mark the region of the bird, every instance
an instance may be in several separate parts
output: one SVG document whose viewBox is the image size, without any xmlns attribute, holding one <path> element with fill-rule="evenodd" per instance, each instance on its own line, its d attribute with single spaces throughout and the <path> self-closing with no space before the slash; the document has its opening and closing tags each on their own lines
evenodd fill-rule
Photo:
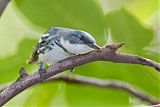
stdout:
<svg viewBox="0 0 160 107">
<path fill-rule="evenodd" d="M 45 72 L 43 65 L 46 64 L 50 65 L 70 57 L 78 55 L 85 54 L 91 51 L 96 49 L 100 49 L 100 46 L 97 45 L 95 40 L 90 34 L 86 32 L 81 30 L 77 30 L 69 28 L 57 27 L 51 27 L 44 33 L 38 42 L 35 46 L 31 57 L 28 62 L 30 64 L 38 63 L 38 70 L 41 80 L 44 81 L 43 73 Z M 74 69 L 74 68 L 70 70 L 73 71 Z"/>
</svg>

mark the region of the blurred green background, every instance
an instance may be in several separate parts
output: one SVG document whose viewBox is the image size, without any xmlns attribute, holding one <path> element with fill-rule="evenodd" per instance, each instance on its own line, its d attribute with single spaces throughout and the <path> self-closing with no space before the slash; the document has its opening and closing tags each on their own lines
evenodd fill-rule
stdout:
<svg viewBox="0 0 160 107">
<path fill-rule="evenodd" d="M 108 44 L 120 42 L 126 42 L 125 46 L 119 50 L 120 52 L 139 55 L 160 62 L 160 27 L 159 22 L 160 18 L 159 0 L 12 0 L 7 7 L 0 20 L 0 79 L 0 83 L 1 85 L 14 80 L 18 77 L 18 69 L 23 65 L 30 74 L 37 69 L 37 65 L 27 65 L 26 61 L 30 56 L 34 45 L 42 34 L 50 27 L 55 26 L 71 28 L 83 30 L 89 32 L 96 40 L 99 45 L 103 46 L 104 44 Z M 120 91 L 115 89 L 102 89 L 89 86 L 75 85 L 61 82 L 40 84 L 32 87 L 26 90 L 7 103 L 4 107 L 81 107 L 133 107 L 137 105 L 146 105 L 147 103 L 140 101 L 124 91 Z M 74 74 L 89 76 L 109 80 L 119 80 L 130 83 L 132 85 L 136 88 L 149 94 L 157 98 L 160 98 L 160 74 L 152 68 L 138 65 L 120 64 L 116 64 L 108 62 L 95 62 L 76 68 Z M 71 75 L 67 70 L 66 74 Z"/>
</svg>

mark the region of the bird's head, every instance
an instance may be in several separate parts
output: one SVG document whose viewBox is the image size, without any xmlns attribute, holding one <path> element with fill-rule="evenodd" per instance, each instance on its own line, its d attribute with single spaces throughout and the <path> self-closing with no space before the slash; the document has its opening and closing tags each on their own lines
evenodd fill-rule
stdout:
<svg viewBox="0 0 160 107">
<path fill-rule="evenodd" d="M 76 31 L 72 31 L 71 33 L 71 37 L 74 38 L 69 40 L 71 44 L 72 43 L 75 43 L 75 45 L 77 41 L 77 44 L 84 44 L 90 47 L 91 48 L 96 49 L 100 49 L 100 48 L 96 43 L 95 39 L 88 33 L 83 31 L 77 30 Z"/>
<path fill-rule="evenodd" d="M 64 47 L 70 51 L 74 53 L 77 53 L 84 54 L 94 49 L 100 49 L 100 48 L 96 43 L 95 39 L 88 33 L 84 31 L 76 30 L 71 29 L 71 30 L 69 29 L 65 32 L 66 36 L 63 36 L 63 39 L 62 44 L 64 44 Z"/>
</svg>

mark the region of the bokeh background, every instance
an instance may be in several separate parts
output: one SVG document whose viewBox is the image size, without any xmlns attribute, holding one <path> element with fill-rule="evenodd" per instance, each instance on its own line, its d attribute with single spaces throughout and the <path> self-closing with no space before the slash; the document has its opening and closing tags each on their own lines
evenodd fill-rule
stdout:
<svg viewBox="0 0 160 107">
<path fill-rule="evenodd" d="M 160 62 L 160 17 L 159 0 L 12 0 L 7 7 L 0 19 L 0 83 L 1 85 L 15 80 L 18 76 L 18 69 L 23 65 L 29 74 L 30 73 L 37 70 L 37 65 L 30 65 L 26 64 L 26 60 L 30 57 L 34 44 L 38 41 L 39 37 L 49 28 L 55 26 L 71 28 L 83 30 L 89 32 L 96 40 L 99 45 L 102 46 L 106 44 L 125 42 L 125 46 L 119 50 L 120 52 L 139 55 Z M 39 84 L 26 90 L 7 103 L 4 107 L 77 107 L 134 107 L 142 107 L 148 103 L 142 102 L 128 94 L 127 92 L 114 89 L 102 89 L 90 86 L 76 85 L 70 84 L 63 82 L 54 82 L 52 83 Z M 116 64 L 108 62 L 95 62 L 79 67 L 78 66 L 73 74 L 72 74 L 67 71 L 65 73 L 68 75 L 76 74 L 94 77 L 109 80 L 120 80 L 128 83 L 132 85 L 137 89 L 143 91 L 152 96 L 160 99 L 160 74 L 152 68 L 138 65 L 120 64 Z"/>
</svg>

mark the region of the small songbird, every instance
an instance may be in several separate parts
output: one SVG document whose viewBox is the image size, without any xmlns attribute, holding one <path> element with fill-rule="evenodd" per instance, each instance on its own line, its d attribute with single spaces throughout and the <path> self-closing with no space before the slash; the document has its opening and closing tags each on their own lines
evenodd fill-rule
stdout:
<svg viewBox="0 0 160 107">
<path fill-rule="evenodd" d="M 43 64 L 52 64 L 70 57 L 73 56 L 83 54 L 85 54 L 93 50 L 94 49 L 100 49 L 100 48 L 96 43 L 95 39 L 88 33 L 84 31 L 71 29 L 67 28 L 56 27 L 52 27 L 41 37 L 39 41 L 35 47 L 31 58 L 28 62 L 29 64 L 36 63 L 38 64 L 38 69 L 40 76 L 41 80 L 44 81 L 43 74 L 44 71 Z"/>
</svg>

